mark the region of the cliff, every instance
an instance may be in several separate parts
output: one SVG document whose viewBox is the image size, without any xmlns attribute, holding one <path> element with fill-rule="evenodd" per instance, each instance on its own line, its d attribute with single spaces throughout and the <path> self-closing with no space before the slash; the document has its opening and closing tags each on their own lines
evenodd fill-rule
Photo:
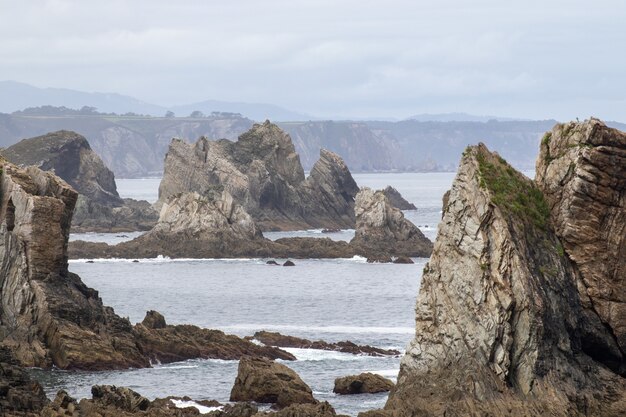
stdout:
<svg viewBox="0 0 626 417">
<path fill-rule="evenodd" d="M 356 219 L 355 237 L 349 242 L 353 246 L 359 248 L 360 252 L 366 256 L 374 258 L 382 256 L 396 256 L 429 257 L 432 251 L 432 244 L 417 227 L 405 218 L 401 210 L 393 206 L 384 191 L 374 191 L 366 187 L 360 190 L 356 197 L 355 211 Z"/>
<path fill-rule="evenodd" d="M 111 231 L 116 232 L 125 231 L 148 230 L 156 223 L 157 213 L 148 203 L 127 199 L 121 199 L 117 191 L 113 172 L 108 169 L 100 158 L 91 148 L 88 142 L 83 136 L 71 131 L 59 131 L 29 139 L 25 139 L 1 152 L 12 163 L 23 166 L 33 165 L 45 171 L 52 171 L 78 191 L 79 195 L 72 221 L 72 229 L 77 232 L 98 231 Z"/>
<path fill-rule="evenodd" d="M 382 415 L 515 416 L 618 416 L 626 407 L 626 381 L 624 377 L 624 355 L 615 336 L 616 330 L 595 311 L 573 251 L 560 241 L 555 207 L 564 208 L 564 223 L 576 228 L 589 222 L 590 212 L 558 204 L 559 198 L 545 197 L 539 187 L 481 144 L 464 152 L 456 178 L 450 191 L 431 259 L 424 269 L 416 310 L 416 333 L 402 361 L 397 385 L 392 392 Z M 609 164 L 600 163 L 595 166 L 612 185 L 619 184 L 626 166 L 615 156 Z M 537 176 L 542 189 L 560 187 L 553 181 L 557 176 Z M 587 151 L 577 149 L 584 156 L 568 168 L 576 173 Z M 594 193 L 585 192 L 578 195 L 593 205 Z M 624 214 L 624 205 L 600 210 Z M 595 121 L 577 125 L 577 129 L 588 131 Z M 611 140 L 623 143 L 620 135 L 613 131 Z M 580 143 L 590 143 L 595 135 L 587 135 Z M 612 223 L 617 231 L 623 230 L 624 224 Z M 626 257 L 614 260 L 623 268 Z M 562 141 L 565 136 L 552 135 L 552 140 Z"/>
<path fill-rule="evenodd" d="M 247 211 L 263 230 L 287 230 L 313 228 L 346 228 L 354 226 L 353 200 L 358 188 L 344 162 L 335 154 L 322 150 L 320 159 L 313 168 L 310 177 L 305 179 L 303 169 L 290 137 L 275 125 L 268 121 L 263 124 L 254 125 L 252 129 L 240 136 L 237 142 L 222 140 L 214 142 L 202 137 L 196 144 L 191 145 L 179 140 L 173 140 L 165 160 L 164 176 L 159 188 L 159 204 L 165 203 L 171 195 L 187 192 L 197 192 L 201 194 L 215 186 L 221 186 Z"/>
</svg>

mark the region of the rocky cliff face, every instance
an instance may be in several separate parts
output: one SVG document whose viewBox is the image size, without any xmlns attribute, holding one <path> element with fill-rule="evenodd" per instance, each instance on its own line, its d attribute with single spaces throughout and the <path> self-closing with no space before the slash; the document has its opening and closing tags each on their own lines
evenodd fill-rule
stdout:
<svg viewBox="0 0 626 417">
<path fill-rule="evenodd" d="M 574 123 L 560 124 L 544 136 L 537 165 L 536 181 L 545 194 L 549 205 L 555 231 L 569 257 L 575 264 L 582 278 L 582 285 L 579 290 L 587 308 L 595 312 L 613 333 L 622 353 L 626 353 L 626 134 L 608 127 L 598 120 L 593 119 L 586 123 Z"/>
<path fill-rule="evenodd" d="M 249 131 L 241 135 L 236 143 L 224 140 L 213 142 L 202 137 L 194 146 L 179 140 L 173 140 L 166 157 L 164 176 L 159 189 L 159 205 L 164 203 L 173 195 L 183 192 L 197 192 L 201 194 L 215 186 L 221 186 L 252 216 L 262 229 L 299 229 L 315 227 L 351 227 L 354 221 L 352 200 L 358 189 L 342 159 L 327 151 L 322 151 L 320 161 L 314 166 L 311 176 L 305 180 L 304 172 L 290 137 L 275 125 L 267 122 L 256 125 Z"/>
<path fill-rule="evenodd" d="M 122 200 L 117 191 L 113 172 L 108 169 L 83 136 L 71 131 L 60 131 L 33 138 L 24 140 L 2 151 L 2 155 L 15 164 L 24 166 L 33 165 L 45 171 L 52 171 L 72 186 L 79 194 L 72 225 L 74 231 L 129 231 L 150 229 L 157 220 L 157 212 L 146 202 L 140 202 L 129 199 Z"/>
<path fill-rule="evenodd" d="M 626 407 L 626 381 L 623 377 L 623 355 L 610 327 L 589 306 L 589 298 L 583 294 L 584 280 L 553 229 L 550 207 L 539 188 L 498 156 L 489 152 L 483 144 L 466 150 L 448 198 L 432 256 L 424 271 L 416 309 L 416 334 L 402 361 L 398 382 L 387 403 L 385 415 L 425 415 L 476 416 L 483 415 L 618 416 Z M 573 211 L 567 216 L 585 224 L 587 214 Z M 608 174 L 616 182 L 609 168 L 599 165 L 598 169 Z"/>
<path fill-rule="evenodd" d="M 355 213 L 356 217 L 356 226 L 355 235 L 350 244 L 361 249 L 362 253 L 369 257 L 392 256 L 405 256 L 428 257 L 432 251 L 432 243 L 422 233 L 418 228 L 405 218 L 401 210 L 393 206 L 383 191 L 374 191 L 366 187 L 360 190 L 356 197 Z"/>
</svg>

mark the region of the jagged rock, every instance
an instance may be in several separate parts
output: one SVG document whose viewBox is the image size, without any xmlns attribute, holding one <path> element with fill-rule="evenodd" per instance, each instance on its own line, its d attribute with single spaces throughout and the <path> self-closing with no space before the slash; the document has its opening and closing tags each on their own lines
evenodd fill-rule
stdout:
<svg viewBox="0 0 626 417">
<path fill-rule="evenodd" d="M 343 341 L 335 343 L 330 343 L 320 340 L 316 341 L 312 341 L 305 339 L 281 334 L 277 332 L 259 331 L 252 336 L 245 339 L 256 340 L 267 346 L 290 348 L 316 349 L 371 356 L 393 356 L 401 354 L 396 350 L 390 350 L 378 348 L 367 345 L 358 345 L 349 341 Z"/>
<path fill-rule="evenodd" d="M 361 189 L 357 195 L 355 208 L 356 220 L 355 236 L 350 243 L 369 257 L 375 258 L 383 256 L 405 256 L 428 257 L 432 251 L 432 244 L 415 225 L 405 219 L 403 213 L 398 209 L 392 206 L 383 191 L 374 191 L 366 187 Z"/>
<path fill-rule="evenodd" d="M 393 260 L 391 256 L 383 254 L 378 254 L 374 255 L 370 254 L 366 259 L 367 263 L 389 263 L 393 262 Z"/>
<path fill-rule="evenodd" d="M 111 406 L 120 410 L 130 412 L 132 413 L 140 411 L 144 411 L 150 406 L 150 401 L 136 392 L 126 387 L 119 387 L 108 385 L 94 385 L 91 390 L 93 401 L 99 403 L 106 407 Z"/>
<path fill-rule="evenodd" d="M 333 392 L 338 394 L 345 395 L 368 393 L 373 393 L 388 392 L 394 387 L 394 383 L 390 380 L 379 375 L 371 373 L 362 373 L 358 375 L 342 377 L 335 380 Z"/>
<path fill-rule="evenodd" d="M 263 124 L 255 124 L 251 130 L 241 135 L 236 143 L 227 140 L 211 141 L 203 137 L 194 145 L 176 139 L 172 141 L 165 162 L 164 175 L 159 188 L 159 204 L 165 204 L 170 197 L 179 193 L 196 192 L 202 194 L 216 186 L 221 186 L 250 214 L 263 230 L 282 230 L 316 228 L 351 228 L 354 224 L 353 202 L 358 188 L 341 158 L 331 152 L 322 150 L 320 159 L 311 170 L 311 174 L 307 180 L 290 137 L 275 125 L 268 121 Z"/>
<path fill-rule="evenodd" d="M 398 190 L 391 186 L 387 186 L 386 188 L 381 191 L 384 193 L 387 198 L 392 206 L 398 209 L 403 210 L 416 210 L 417 208 L 415 205 L 409 202 L 402 196 Z"/>
<path fill-rule="evenodd" d="M 416 310 L 416 333 L 403 358 L 397 384 L 391 393 L 385 408 L 391 415 L 510 416 L 618 416 L 626 407 L 626 380 L 615 372 L 623 362 L 616 342 L 598 315 L 586 309 L 586 299 L 578 294 L 583 283 L 553 230 L 549 207 L 540 191 L 533 182 L 517 172 L 496 154 L 490 153 L 483 144 L 466 149 L 449 196 L 433 253 L 424 270 Z"/>
<path fill-rule="evenodd" d="M 147 312 L 145 317 L 141 324 L 145 327 L 149 329 L 162 329 L 167 327 L 166 321 L 163 315 L 156 311 L 152 310 Z"/>
<path fill-rule="evenodd" d="M 328 402 L 324 401 L 316 404 L 294 404 L 275 412 L 257 413 L 257 417 L 265 416 L 266 417 L 335 417 L 337 415 L 334 409 Z"/>
<path fill-rule="evenodd" d="M 229 335 L 219 330 L 204 329 L 193 325 L 166 325 L 162 327 L 152 327 L 156 321 L 158 326 L 166 322 L 159 312 L 149 311 L 143 322 L 134 326 L 135 340 L 142 353 L 153 362 L 170 363 L 195 358 L 233 360 L 239 359 L 245 356 L 259 356 L 273 359 L 296 360 L 292 354 L 274 347 L 259 346 L 249 341 L 233 335 Z M 150 326 L 145 326 L 146 321 Z"/>
<path fill-rule="evenodd" d="M 82 136 L 74 132 L 62 130 L 22 141 L 2 151 L 3 156 L 13 163 L 24 166 L 33 165 L 45 171 L 51 171 L 67 182 L 79 193 L 72 224 L 74 230 L 79 232 L 94 231 L 122 231 L 149 230 L 156 222 L 158 215 L 149 203 L 136 201 L 131 199 L 121 199 L 117 191 L 113 172 L 108 169 L 100 158 L 91 148 L 87 140 Z"/>
<path fill-rule="evenodd" d="M 52 174 L 31 166 L 21 169 L 5 161 L 0 161 L 2 172 L 0 183 L 0 285 L 1 291 L 0 328 L 0 339 L 13 349 L 20 363 L 27 366 L 94 369 L 139 367 L 149 365 L 136 346 L 130 323 L 114 314 L 112 308 L 104 307 L 96 291 L 85 286 L 77 275 L 68 272 L 67 259 L 67 244 L 72 213 L 78 195 L 69 185 Z"/>
<path fill-rule="evenodd" d="M 311 389 L 295 372 L 286 366 L 264 358 L 243 357 L 240 361 L 238 369 L 238 374 L 230 395 L 230 401 L 253 401 L 263 403 L 273 403 L 275 408 L 284 408 L 293 404 L 318 403 L 313 397 Z"/>
<path fill-rule="evenodd" d="M 227 404 L 220 410 L 213 411 L 208 414 L 211 417 L 250 417 L 258 415 L 258 408 L 255 404 L 248 402 L 239 402 L 232 404 Z"/>
<path fill-rule="evenodd" d="M 618 343 L 623 358 L 626 351 L 626 133 L 608 127 L 599 120 L 592 119 L 583 123 L 572 122 L 558 125 L 544 136 L 537 165 L 536 181 L 545 194 L 550 207 L 554 228 L 569 258 L 575 263 L 582 278 L 582 285 L 579 289 L 586 308 L 596 313 L 610 329 Z"/>
<path fill-rule="evenodd" d="M 38 415 L 48 402 L 43 389 L 39 383 L 31 379 L 25 369 L 21 368 L 8 348 L 0 346 L 0 410 L 3 416 L 18 415 Z"/>
</svg>

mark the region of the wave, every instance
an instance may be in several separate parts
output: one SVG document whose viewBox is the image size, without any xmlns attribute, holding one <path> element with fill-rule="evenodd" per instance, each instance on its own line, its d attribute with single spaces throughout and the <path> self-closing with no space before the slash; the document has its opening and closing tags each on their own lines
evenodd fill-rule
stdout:
<svg viewBox="0 0 626 417">
<path fill-rule="evenodd" d="M 309 326 L 287 325 L 255 324 L 237 324 L 239 325 L 220 326 L 220 329 L 234 331 L 240 330 L 251 331 L 263 330 L 282 331 L 313 333 L 335 333 L 358 334 L 409 334 L 413 335 L 415 332 L 415 327 L 409 327 L 355 326 L 338 325 L 324 326 Z"/>
<path fill-rule="evenodd" d="M 305 361 L 314 362 L 334 360 L 337 361 L 354 361 L 372 359 L 377 358 L 363 355 L 357 355 L 335 351 L 322 350 L 316 349 L 288 348 L 280 348 L 294 355 L 298 361 Z"/>
<path fill-rule="evenodd" d="M 214 411 L 221 410 L 223 407 L 209 407 L 201 405 L 193 401 L 186 401 L 182 400 L 172 399 L 172 401 L 177 408 L 195 407 L 201 414 L 205 414 Z"/>
</svg>

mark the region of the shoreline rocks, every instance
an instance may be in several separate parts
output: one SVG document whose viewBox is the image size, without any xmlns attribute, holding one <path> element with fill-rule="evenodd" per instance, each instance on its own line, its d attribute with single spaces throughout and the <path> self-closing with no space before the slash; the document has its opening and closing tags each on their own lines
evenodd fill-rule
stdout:
<svg viewBox="0 0 626 417">
<path fill-rule="evenodd" d="M 336 379 L 334 385 L 333 392 L 342 395 L 350 395 L 368 393 L 372 394 L 375 393 L 389 392 L 394 387 L 394 383 L 390 380 L 379 375 L 371 373 L 360 373 L 362 374 L 342 377 Z"/>
</svg>

